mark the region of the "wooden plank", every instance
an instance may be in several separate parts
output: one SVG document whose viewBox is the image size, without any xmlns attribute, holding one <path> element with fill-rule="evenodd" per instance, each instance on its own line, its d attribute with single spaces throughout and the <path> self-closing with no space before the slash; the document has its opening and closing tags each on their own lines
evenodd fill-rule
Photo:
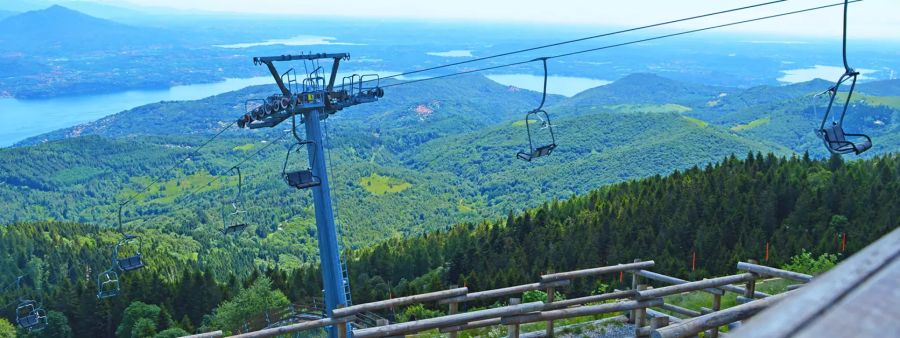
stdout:
<svg viewBox="0 0 900 338">
<path fill-rule="evenodd" d="M 368 312 L 380 310 L 388 308 L 417 303 L 421 303 L 439 300 L 448 298 L 461 296 L 468 293 L 468 287 L 458 288 L 408 296 L 395 298 L 387 300 L 355 305 L 348 307 L 333 310 L 333 317 L 342 317 L 352 315 L 363 312 Z"/>
<path fill-rule="evenodd" d="M 535 283 L 490 290 L 475 292 L 464 295 L 440 300 L 437 304 L 449 304 L 455 302 L 459 303 L 463 302 L 494 298 L 530 291 L 545 289 L 549 287 L 557 287 L 568 286 L 571 282 L 568 280 L 561 280 L 547 283 Z"/>
<path fill-rule="evenodd" d="M 759 274 L 765 276 L 779 277 L 781 278 L 807 283 L 813 279 L 812 275 L 805 274 L 784 270 L 761 265 L 754 264 L 747 262 L 737 262 L 737 269 Z"/>
<path fill-rule="evenodd" d="M 588 316 L 592 315 L 636 309 L 662 305 L 662 299 L 651 299 L 653 300 L 633 301 L 626 301 L 596 305 L 571 308 L 518 315 L 508 316 L 504 316 L 501 320 L 501 324 L 506 324 L 519 323 L 519 324 L 576 317 Z"/>
<path fill-rule="evenodd" d="M 753 280 L 757 277 L 751 274 L 747 273 L 745 274 L 741 274 L 714 278 L 680 284 L 647 290 L 639 292 L 639 299 L 645 299 L 656 298 L 691 291 L 703 290 L 708 288 Z"/>
<path fill-rule="evenodd" d="M 543 306 L 543 302 L 532 302 L 524 304 L 508 306 L 458 314 L 426 319 L 409 322 L 392 324 L 385 326 L 362 329 L 353 331 L 353 337 L 358 338 L 394 336 L 423 331 L 437 328 L 462 325 L 474 321 L 483 319 L 514 315 L 541 310 Z"/>
<path fill-rule="evenodd" d="M 900 291 L 900 259 L 895 261 L 880 271 L 853 290 L 837 303 L 832 305 L 828 311 L 793 336 L 800 338 L 817 337 L 900 337 Z"/>
<path fill-rule="evenodd" d="M 688 283 L 688 281 L 674 277 L 669 276 L 645 270 L 640 270 L 631 272 L 645 278 L 662 282 L 670 284 L 681 284 Z M 724 291 L 719 289 L 713 288 L 705 289 L 703 291 L 708 293 L 721 295 L 724 294 Z"/>
<path fill-rule="evenodd" d="M 900 254 L 900 229 L 899 227 L 827 272 L 815 278 L 812 282 L 796 291 L 792 291 L 795 295 L 788 301 L 783 302 L 759 314 L 756 318 L 735 331 L 734 337 L 790 337 L 820 316 L 852 290 L 862 284 L 865 280 L 874 275 L 890 262 L 897 259 Z"/>
<path fill-rule="evenodd" d="M 541 282 L 545 283 L 560 280 L 569 280 L 580 277 L 593 276 L 631 270 L 638 270 L 653 267 L 655 263 L 652 261 L 646 261 L 609 266 L 587 269 L 565 272 L 550 274 L 541 276 Z"/>
<path fill-rule="evenodd" d="M 788 292 L 726 309 L 697 317 L 685 320 L 679 323 L 663 328 L 654 331 L 651 336 L 654 338 L 679 338 L 695 336 L 705 330 L 715 328 L 729 323 L 747 318 L 778 302 L 791 295 L 794 292 Z"/>
<path fill-rule="evenodd" d="M 318 320 L 305 322 L 263 330 L 250 332 L 233 336 L 230 337 L 234 338 L 250 338 L 273 337 L 286 334 L 302 331 L 334 325 L 342 325 L 348 321 L 352 321 L 355 317 L 351 316 L 338 319 L 330 318 L 325 318 Z"/>
</svg>

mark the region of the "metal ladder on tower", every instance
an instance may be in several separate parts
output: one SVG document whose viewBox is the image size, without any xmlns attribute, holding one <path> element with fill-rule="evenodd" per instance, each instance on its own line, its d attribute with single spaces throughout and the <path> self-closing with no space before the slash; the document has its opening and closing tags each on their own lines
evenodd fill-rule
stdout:
<svg viewBox="0 0 900 338">
<path fill-rule="evenodd" d="M 342 274 L 343 288 L 346 298 L 347 306 L 353 305 L 351 295 L 351 291 L 349 281 L 349 274 L 348 269 L 347 258 L 342 246 L 339 241 L 340 258 L 341 260 Z M 341 228 L 339 225 L 339 233 L 342 233 Z"/>
</svg>

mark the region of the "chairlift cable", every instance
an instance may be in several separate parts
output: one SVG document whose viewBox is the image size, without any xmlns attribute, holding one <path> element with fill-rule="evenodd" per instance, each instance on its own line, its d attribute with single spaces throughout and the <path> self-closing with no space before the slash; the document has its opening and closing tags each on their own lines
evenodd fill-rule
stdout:
<svg viewBox="0 0 900 338">
<path fill-rule="evenodd" d="M 777 0 L 720 11 L 688 17 L 642 26 L 605 33 L 581 38 L 528 48 L 462 61 L 402 73 L 384 77 L 380 79 L 398 78 L 397 77 L 414 74 L 455 66 L 476 62 L 507 56 L 532 51 L 553 47 L 584 41 L 598 38 L 605 37 L 652 28 L 676 23 L 689 21 L 709 17 L 761 7 L 775 4 L 787 1 L 788 0 Z M 375 80 L 363 81 L 366 82 Z"/>
<path fill-rule="evenodd" d="M 197 148 L 192 151 L 180 161 L 168 168 L 165 172 L 170 172 L 198 153 L 202 149 L 208 145 L 230 128 L 236 125 L 236 121 L 233 121 L 225 127 L 221 129 L 209 139 L 204 142 Z M 120 204 L 120 208 L 134 200 L 138 196 L 148 191 L 153 186 L 159 183 L 163 178 L 163 176 L 158 176 L 155 180 L 145 186 L 139 191 L 134 193 L 130 197 Z"/>
<path fill-rule="evenodd" d="M 436 76 L 427 78 L 412 80 L 380 86 L 384 88 L 421 82 L 454 76 L 486 71 L 496 69 L 525 64 L 544 59 L 548 59 L 561 58 L 586 53 L 626 46 L 651 41 L 711 30 L 748 23 L 808 12 L 837 6 L 846 5 L 845 3 L 837 3 L 798 10 L 743 20 L 696 29 L 635 40 L 572 52 L 537 58 L 530 60 L 510 63 L 494 66 L 470 70 Z M 848 4 L 863 1 L 861 0 L 847 1 Z"/>
</svg>

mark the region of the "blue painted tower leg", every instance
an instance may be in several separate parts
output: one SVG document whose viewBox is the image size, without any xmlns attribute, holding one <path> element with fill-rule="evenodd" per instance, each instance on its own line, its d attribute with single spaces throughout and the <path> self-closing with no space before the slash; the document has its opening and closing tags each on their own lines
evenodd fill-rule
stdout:
<svg viewBox="0 0 900 338">
<path fill-rule="evenodd" d="M 312 188 L 315 209 L 317 230 L 323 280 L 325 291 L 324 296 L 327 314 L 330 316 L 333 310 L 339 305 L 347 305 L 346 296 L 344 292 L 340 255 L 337 239 L 336 229 L 331 200 L 328 176 L 324 150 L 320 116 L 321 111 L 313 110 L 304 115 L 304 122 L 306 130 L 306 137 L 314 142 L 308 144 L 309 162 L 313 175 L 320 179 L 321 184 Z M 336 331 L 334 327 L 328 327 L 329 337 L 336 337 Z"/>
</svg>

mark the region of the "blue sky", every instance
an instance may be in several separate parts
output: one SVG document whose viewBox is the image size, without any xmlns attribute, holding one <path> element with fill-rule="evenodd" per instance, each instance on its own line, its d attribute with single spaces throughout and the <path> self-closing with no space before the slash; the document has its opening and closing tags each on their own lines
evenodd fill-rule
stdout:
<svg viewBox="0 0 900 338">
<path fill-rule="evenodd" d="M 344 0 L 333 2 L 299 0 L 88 0 L 113 5 L 165 7 L 177 9 L 247 13 L 299 14 L 321 16 L 453 20 L 473 20 L 477 21 L 600 26 L 633 26 L 764 2 L 768 0 L 556 0 L 548 1 L 526 0 L 458 0 L 446 1 L 424 0 Z M 810 13 L 729 28 L 730 31 L 782 35 L 820 37 L 833 37 L 840 34 L 841 8 L 833 8 Z M 866 0 L 850 6 L 851 38 L 900 40 L 900 0 Z M 692 28 L 839 2 L 841 0 L 790 0 L 782 3 L 701 21 L 683 24 L 675 28 Z"/>
</svg>

